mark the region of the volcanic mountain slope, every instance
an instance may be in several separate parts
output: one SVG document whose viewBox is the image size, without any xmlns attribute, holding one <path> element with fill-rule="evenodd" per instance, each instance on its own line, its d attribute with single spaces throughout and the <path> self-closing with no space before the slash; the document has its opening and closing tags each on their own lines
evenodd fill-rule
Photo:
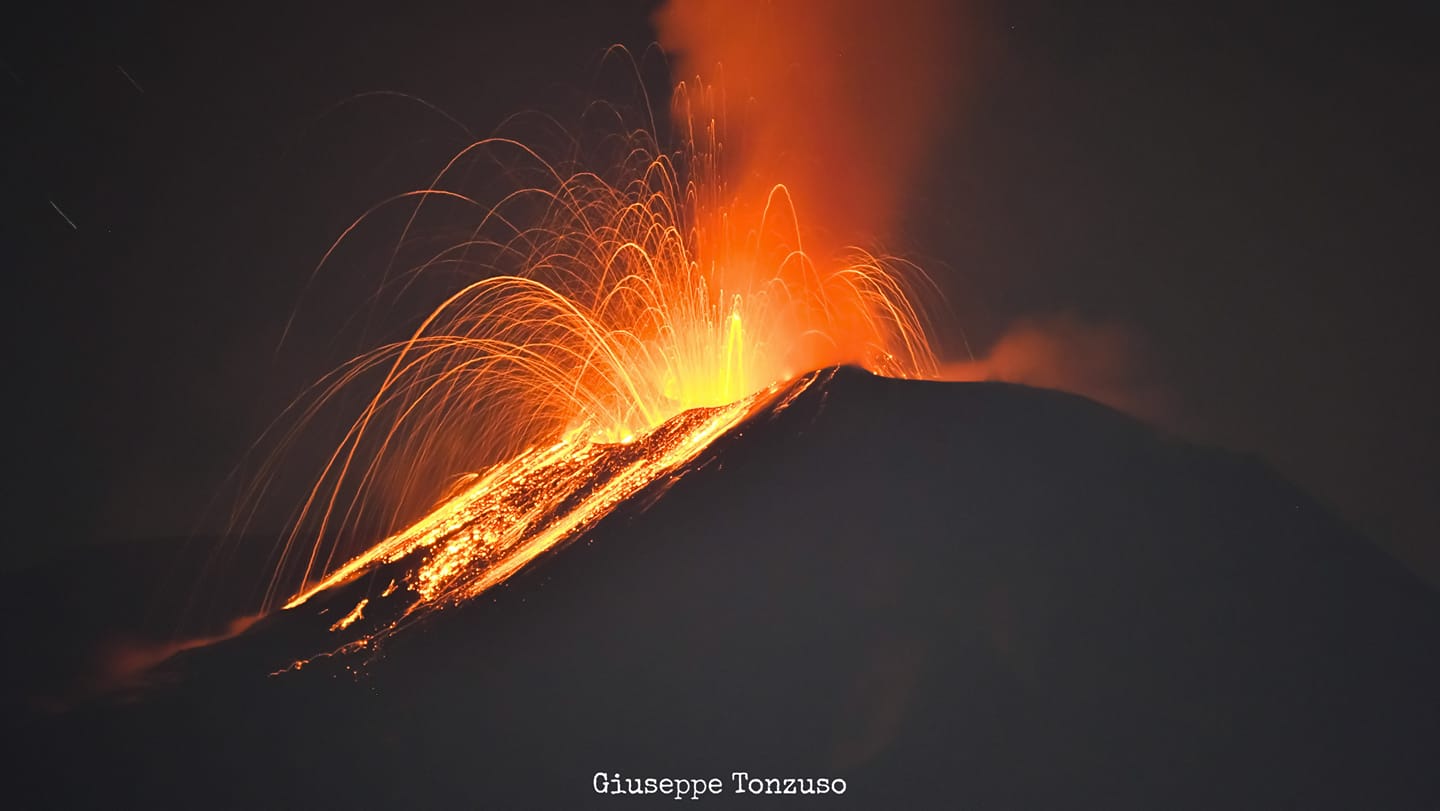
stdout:
<svg viewBox="0 0 1440 811">
<path fill-rule="evenodd" d="M 1162 437 L 1140 423 L 1076 396 L 1009 385 L 903 382 L 842 368 L 805 389 L 787 409 L 760 414 L 714 444 L 686 476 L 637 495 L 574 543 L 476 600 L 441 612 L 389 639 L 372 655 L 323 657 L 279 677 L 268 673 L 323 646 L 329 623 L 388 584 L 389 572 L 366 576 L 262 622 L 242 637 L 172 659 L 165 674 L 176 681 L 125 703 L 110 701 L 20 722 L 28 750 L 16 786 L 29 800 L 100 805 L 610 807 L 625 799 L 593 794 L 592 775 L 722 777 L 731 791 L 730 774 L 844 777 L 849 789 L 827 807 L 1440 807 L 1440 656 L 1440 596 L 1256 462 Z"/>
</svg>

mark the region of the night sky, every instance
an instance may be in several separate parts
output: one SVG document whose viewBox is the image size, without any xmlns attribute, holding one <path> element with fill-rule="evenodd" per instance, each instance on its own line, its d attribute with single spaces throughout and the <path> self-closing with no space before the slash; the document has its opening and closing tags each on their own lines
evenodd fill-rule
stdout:
<svg viewBox="0 0 1440 811">
<path fill-rule="evenodd" d="M 1440 260 L 1436 13 L 1428 4 L 1066 4 L 984 3 L 967 14 L 965 86 L 890 249 L 918 258 L 944 288 L 959 328 L 946 331 L 947 354 L 982 353 L 1023 318 L 1123 330 L 1137 350 L 1126 376 L 1165 395 L 1144 416 L 1186 437 L 1258 455 L 1434 581 L 1440 581 L 1437 485 L 1435 273 Z M 458 149 L 520 109 L 574 106 L 591 84 L 604 47 L 618 41 L 639 52 L 654 39 L 647 2 L 247 4 L 54 4 L 9 16 L 0 35 L 8 216 L 0 219 L 11 339 L 12 477 L 19 477 L 5 565 L 11 569 L 91 543 L 215 531 L 204 511 L 249 443 L 299 388 L 357 349 L 325 337 L 364 296 L 339 292 L 307 311 L 298 339 L 277 354 L 277 340 L 322 253 L 353 218 L 384 196 L 420 186 Z M 372 91 L 395 91 L 427 100 L 463 126 L 413 101 Z"/>
</svg>

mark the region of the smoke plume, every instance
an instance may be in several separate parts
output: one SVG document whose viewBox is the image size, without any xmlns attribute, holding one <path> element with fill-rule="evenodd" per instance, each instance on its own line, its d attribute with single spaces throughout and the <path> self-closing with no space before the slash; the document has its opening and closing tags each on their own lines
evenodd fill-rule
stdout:
<svg viewBox="0 0 1440 811">
<path fill-rule="evenodd" d="M 965 26 L 958 3 L 930 0 L 875 3 L 852 0 L 773 0 L 769 2 L 735 2 L 731 0 L 671 0 L 658 11 L 655 20 L 661 47 L 671 55 L 672 77 L 688 86 L 675 95 L 677 121 L 691 120 L 699 128 L 713 114 L 725 147 L 726 178 L 741 197 L 762 200 L 773 184 L 783 183 L 791 193 L 809 239 L 823 249 L 882 242 L 894 226 L 908 182 L 923 168 L 927 153 L 953 110 L 962 72 L 958 66 Z M 697 98 L 695 78 L 716 91 L 709 100 Z"/>
</svg>

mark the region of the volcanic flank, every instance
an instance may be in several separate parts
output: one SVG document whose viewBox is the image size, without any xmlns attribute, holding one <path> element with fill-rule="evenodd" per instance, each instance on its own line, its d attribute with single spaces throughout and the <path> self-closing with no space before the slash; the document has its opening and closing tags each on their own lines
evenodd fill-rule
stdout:
<svg viewBox="0 0 1440 811">
<path fill-rule="evenodd" d="M 596 775 L 722 778 L 725 800 L 739 804 L 731 774 L 843 778 L 848 790 L 825 803 L 857 806 L 1434 807 L 1438 802 L 1440 600 L 1432 590 L 1255 461 L 1170 439 L 1123 415 L 1073 395 L 1009 385 L 896 381 L 846 367 L 823 372 L 768 399 L 712 443 L 501 584 L 366 644 L 345 646 L 404 614 L 407 555 L 376 563 L 226 642 L 180 654 L 164 666 L 165 683 L 128 702 L 105 701 L 20 721 L 22 803 L 117 805 L 578 807 L 621 805 L 625 799 L 595 793 Z"/>
</svg>

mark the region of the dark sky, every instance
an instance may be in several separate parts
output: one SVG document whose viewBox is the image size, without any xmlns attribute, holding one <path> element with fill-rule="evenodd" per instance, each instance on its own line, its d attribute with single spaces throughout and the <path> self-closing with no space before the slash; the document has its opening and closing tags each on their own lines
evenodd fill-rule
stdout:
<svg viewBox="0 0 1440 811">
<path fill-rule="evenodd" d="M 1257 454 L 1432 578 L 1440 579 L 1435 414 L 1440 413 L 1433 306 L 1437 263 L 1437 18 L 1425 4 L 985 3 L 970 15 L 970 86 L 906 214 L 897 248 L 922 259 L 941 283 L 972 346 L 981 352 L 1023 317 L 1123 326 L 1145 349 L 1144 377 L 1164 387 L 1170 406 L 1156 419 L 1187 437 Z M 460 127 L 416 103 L 370 91 L 397 91 L 425 99 L 481 135 L 514 111 L 573 103 L 591 83 L 602 49 L 615 41 L 640 50 L 653 39 L 646 2 L 281 4 L 48 4 L 7 19 L 1 38 L 7 214 L 0 223 L 8 279 L 15 476 L 11 567 L 87 542 L 188 533 L 250 440 L 285 401 L 351 349 L 321 341 L 329 318 L 355 305 L 342 291 L 313 313 L 298 348 L 275 355 L 276 340 L 320 255 L 355 216 L 386 195 L 418 186 L 467 140 Z"/>
</svg>

